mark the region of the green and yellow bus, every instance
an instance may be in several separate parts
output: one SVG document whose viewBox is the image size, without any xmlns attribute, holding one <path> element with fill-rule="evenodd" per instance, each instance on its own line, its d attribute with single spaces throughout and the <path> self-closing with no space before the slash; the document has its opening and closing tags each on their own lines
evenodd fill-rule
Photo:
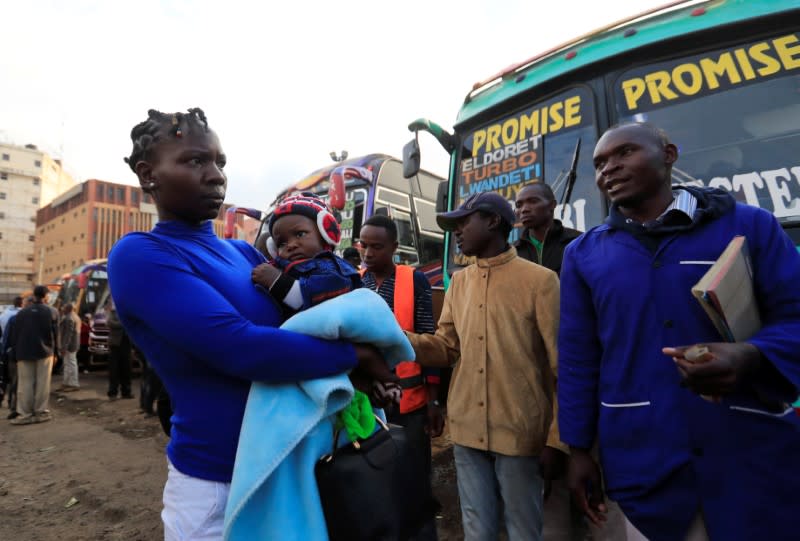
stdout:
<svg viewBox="0 0 800 541">
<path fill-rule="evenodd" d="M 607 213 L 607 204 L 595 186 L 591 153 L 601 133 L 610 126 L 624 121 L 648 121 L 666 130 L 681 152 L 673 174 L 673 182 L 725 188 L 741 201 L 770 210 L 778 217 L 797 245 L 800 240 L 800 4 L 797 0 L 713 0 L 705 1 L 677 1 L 595 31 L 512 66 L 474 85 L 461 106 L 452 134 L 424 118 L 411 123 L 410 131 L 431 133 L 451 155 L 448 185 L 436 207 L 440 210 L 456 208 L 469 194 L 493 189 L 513 201 L 517 192 L 529 182 L 550 183 L 559 199 L 558 216 L 567 226 L 585 230 L 601 223 Z M 445 239 L 445 281 L 464 261 L 447 235 Z M 570 197 L 565 197 L 572 170 L 575 181 Z M 583 149 L 573 166 L 578 141 Z M 411 175 L 415 166 L 412 159 L 406 172 Z M 419 151 L 411 141 L 409 155 Z"/>
</svg>

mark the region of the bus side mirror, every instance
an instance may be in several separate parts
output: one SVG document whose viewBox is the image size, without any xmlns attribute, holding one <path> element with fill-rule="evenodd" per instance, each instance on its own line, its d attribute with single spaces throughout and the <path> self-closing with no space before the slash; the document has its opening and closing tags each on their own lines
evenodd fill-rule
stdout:
<svg viewBox="0 0 800 541">
<path fill-rule="evenodd" d="M 447 209 L 448 191 L 449 185 L 448 181 L 443 181 L 438 184 L 437 188 L 436 203 L 436 212 L 439 213 L 447 212 L 448 208 Z"/>
<path fill-rule="evenodd" d="M 403 147 L 403 175 L 406 179 L 411 178 L 417 175 L 420 169 L 420 150 L 417 138 L 415 133 L 415 138 L 413 139 Z"/>
</svg>

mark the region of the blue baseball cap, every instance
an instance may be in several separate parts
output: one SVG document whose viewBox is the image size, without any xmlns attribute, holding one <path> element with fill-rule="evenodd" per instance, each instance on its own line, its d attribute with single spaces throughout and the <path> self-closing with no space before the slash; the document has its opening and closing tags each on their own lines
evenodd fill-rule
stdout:
<svg viewBox="0 0 800 541">
<path fill-rule="evenodd" d="M 495 192 L 483 192 L 470 195 L 458 208 L 452 211 L 438 214 L 436 218 L 438 224 L 444 231 L 451 231 L 455 230 L 457 222 L 461 219 L 477 211 L 484 211 L 497 215 L 513 229 L 516 219 L 515 214 L 508 200 Z"/>
</svg>

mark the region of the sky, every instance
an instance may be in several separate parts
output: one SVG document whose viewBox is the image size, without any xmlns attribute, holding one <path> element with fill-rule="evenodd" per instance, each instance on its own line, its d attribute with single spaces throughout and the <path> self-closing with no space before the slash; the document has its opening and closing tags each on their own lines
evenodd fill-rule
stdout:
<svg viewBox="0 0 800 541">
<path fill-rule="evenodd" d="M 351 157 L 378 152 L 400 157 L 403 145 L 412 137 L 406 126 L 414 119 L 424 116 L 451 130 L 459 108 L 472 85 L 510 65 L 604 25 L 666 2 L 659 0 L 589 2 L 585 0 L 426 0 L 265 2 L 193 0 L 110 0 L 30 1 L 0 0 L 3 22 L 0 47 L 0 141 L 22 144 L 31 143 L 64 160 L 66 169 L 80 181 L 92 178 L 135 185 L 136 178 L 122 158 L 131 152 L 130 130 L 152 107 L 168 113 L 202 106 L 227 155 L 228 203 L 266 209 L 279 191 L 317 169 L 330 164 L 329 152 L 347 150 Z M 446 177 L 448 157 L 432 136 L 420 135 L 423 168 Z"/>
</svg>

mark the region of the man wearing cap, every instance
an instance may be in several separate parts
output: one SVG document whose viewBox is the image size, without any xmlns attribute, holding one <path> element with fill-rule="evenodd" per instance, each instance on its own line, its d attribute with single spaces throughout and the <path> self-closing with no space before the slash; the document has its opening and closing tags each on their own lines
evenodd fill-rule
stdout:
<svg viewBox="0 0 800 541">
<path fill-rule="evenodd" d="M 510 204 L 500 194 L 489 192 L 471 195 L 457 210 L 437 215 L 437 223 L 445 230 L 452 231 L 459 250 L 466 256 L 476 256 L 476 262 L 453 275 L 435 335 L 408 333 L 421 364 L 433 366 L 454 366 L 448 398 L 447 420 L 453 442 L 465 540 L 495 539 L 500 529 L 498 514 L 501 497 L 509 540 L 535 541 L 541 539 L 543 494 L 549 483 L 549 464 L 557 453 L 553 448 L 566 450 L 559 440 L 553 412 L 555 404 L 556 343 L 559 315 L 559 285 L 557 276 L 553 271 L 520 258 L 507 240 L 516 218 Z"/>
</svg>

